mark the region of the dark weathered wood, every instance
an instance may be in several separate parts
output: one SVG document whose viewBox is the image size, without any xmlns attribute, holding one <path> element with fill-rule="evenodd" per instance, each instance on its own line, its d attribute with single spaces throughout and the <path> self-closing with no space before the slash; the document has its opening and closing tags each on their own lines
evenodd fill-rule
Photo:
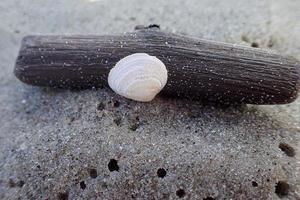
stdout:
<svg viewBox="0 0 300 200">
<path fill-rule="evenodd" d="M 110 70 L 120 59 L 132 53 L 143 52 L 156 56 L 164 62 L 169 72 L 168 82 L 162 93 L 168 95 L 201 99 L 206 99 L 223 103 L 280 104 L 292 102 L 296 98 L 299 87 L 299 62 L 294 59 L 283 57 L 265 50 L 203 40 L 167 33 L 154 29 L 144 29 L 131 33 L 109 36 L 29 36 L 24 38 L 15 68 L 15 74 L 21 81 L 33 85 L 67 88 L 87 88 L 107 85 L 107 77 Z"/>
</svg>

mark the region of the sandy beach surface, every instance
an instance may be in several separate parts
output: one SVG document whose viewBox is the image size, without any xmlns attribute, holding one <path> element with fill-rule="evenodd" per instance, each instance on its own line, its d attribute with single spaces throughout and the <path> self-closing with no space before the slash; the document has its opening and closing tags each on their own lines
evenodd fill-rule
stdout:
<svg viewBox="0 0 300 200">
<path fill-rule="evenodd" d="M 251 0 L 228 0 L 224 1 L 210 0 L 168 0 L 164 1 L 142 0 L 43 0 L 9 0 L 0 2 L 0 199 L 197 199 L 300 199 L 300 98 L 289 105 L 224 107 L 204 104 L 199 102 L 158 97 L 150 103 L 139 103 L 128 100 L 116 95 L 109 88 L 74 91 L 35 87 L 26 85 L 17 80 L 12 73 L 22 38 L 27 35 L 38 34 L 110 34 L 132 31 L 136 25 L 160 24 L 162 30 L 206 39 L 271 49 L 278 53 L 300 59 L 300 2 L 293 0 Z"/>
</svg>

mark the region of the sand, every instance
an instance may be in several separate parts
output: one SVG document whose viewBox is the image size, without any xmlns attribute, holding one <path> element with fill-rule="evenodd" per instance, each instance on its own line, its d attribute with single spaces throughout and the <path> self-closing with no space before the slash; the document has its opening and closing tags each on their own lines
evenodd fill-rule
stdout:
<svg viewBox="0 0 300 200">
<path fill-rule="evenodd" d="M 136 25 L 160 24 L 162 30 L 208 39 L 270 49 L 284 55 L 300 58 L 300 2 L 291 0 L 281 1 L 269 1 L 255 0 L 251 1 L 231 0 L 226 1 L 208 0 L 170 0 L 166 1 L 140 0 L 68 0 L 64 1 L 54 0 L 39 1 L 35 0 L 12 0 L 0 2 L 0 172 L 0 199 L 202 199 L 300 199 L 300 98 L 290 105 L 266 106 L 257 106 L 247 105 L 231 107 L 224 107 L 186 100 L 171 99 L 159 97 L 150 103 L 139 103 L 125 99 L 115 94 L 109 88 L 73 91 L 34 87 L 23 84 L 15 78 L 12 72 L 22 37 L 29 34 L 106 34 L 132 31 Z"/>
</svg>

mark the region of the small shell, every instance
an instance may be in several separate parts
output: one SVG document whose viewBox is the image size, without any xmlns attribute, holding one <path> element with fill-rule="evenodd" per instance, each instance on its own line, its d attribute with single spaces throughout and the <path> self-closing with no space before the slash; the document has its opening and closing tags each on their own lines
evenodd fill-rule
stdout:
<svg viewBox="0 0 300 200">
<path fill-rule="evenodd" d="M 168 76 L 166 67 L 158 58 L 149 55 L 145 53 L 135 53 L 124 58 L 119 61 L 110 71 L 108 77 L 108 83 L 112 90 L 116 92 L 116 93 L 129 99 L 145 102 L 151 101 L 163 88 L 166 84 Z"/>
</svg>

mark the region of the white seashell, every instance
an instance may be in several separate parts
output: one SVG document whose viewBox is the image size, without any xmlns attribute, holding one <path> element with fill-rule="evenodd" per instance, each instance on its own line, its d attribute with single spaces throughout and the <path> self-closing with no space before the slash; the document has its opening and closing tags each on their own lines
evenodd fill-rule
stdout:
<svg viewBox="0 0 300 200">
<path fill-rule="evenodd" d="M 154 56 L 151 56 L 145 53 L 135 53 L 124 58 L 119 61 L 110 71 L 108 77 L 108 83 L 112 90 L 118 94 L 127 98 L 132 99 L 138 101 L 147 102 L 152 100 L 163 88 L 166 84 L 168 76 L 167 74 L 167 70 L 163 62 Z"/>
</svg>

